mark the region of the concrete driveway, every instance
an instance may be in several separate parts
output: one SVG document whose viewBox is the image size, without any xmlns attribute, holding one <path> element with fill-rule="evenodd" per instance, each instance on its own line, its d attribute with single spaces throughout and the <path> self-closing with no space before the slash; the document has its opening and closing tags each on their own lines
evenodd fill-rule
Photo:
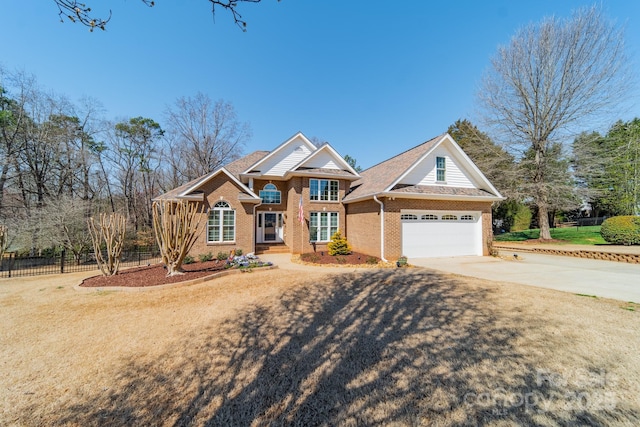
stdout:
<svg viewBox="0 0 640 427">
<path fill-rule="evenodd" d="M 578 258 L 573 257 L 527 253 L 518 253 L 517 261 L 513 256 L 514 252 L 500 252 L 506 259 L 490 257 L 410 258 L 410 264 L 447 272 L 495 281 L 509 282 L 559 290 L 579 294 L 583 294 L 640 303 L 640 264 L 634 264 Z"/>
</svg>

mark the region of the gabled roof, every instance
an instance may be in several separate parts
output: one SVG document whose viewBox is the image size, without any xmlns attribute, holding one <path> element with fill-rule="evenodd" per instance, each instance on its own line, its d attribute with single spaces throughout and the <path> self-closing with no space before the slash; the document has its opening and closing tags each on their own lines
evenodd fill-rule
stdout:
<svg viewBox="0 0 640 427">
<path fill-rule="evenodd" d="M 296 140 L 300 140 L 305 147 L 311 152 L 313 152 L 317 149 L 305 135 L 300 132 L 298 132 L 292 136 L 266 155 L 252 164 L 248 165 L 246 169 L 240 173 L 241 176 L 261 175 L 260 168 L 270 160 L 274 158 L 281 153 Z"/>
<path fill-rule="evenodd" d="M 313 176 L 323 175 L 345 179 L 355 180 L 360 178 L 359 174 L 332 148 L 328 143 L 324 143 L 321 147 L 318 148 L 308 156 L 301 161 L 288 172 L 286 176 L 312 175 Z M 318 167 L 313 161 L 319 159 L 324 153 L 331 158 L 331 162 L 336 165 L 336 168 Z"/>
<path fill-rule="evenodd" d="M 252 201 L 259 202 L 260 198 L 236 177 L 224 167 L 223 167 L 172 190 L 158 197 L 153 200 L 183 200 L 204 201 L 204 193 L 199 189 L 212 179 L 220 174 L 224 174 L 243 191 L 239 194 L 239 199 L 246 201 Z"/>
<path fill-rule="evenodd" d="M 412 198 L 467 199 L 495 201 L 504 199 L 457 144 L 449 134 L 445 133 L 374 166 L 360 173 L 362 178 L 352 184 L 350 193 L 342 200 L 347 203 L 373 198 L 374 195 L 378 196 Z M 454 186 L 424 185 L 396 185 L 406 176 L 422 163 L 424 159 L 432 153 L 434 149 L 445 141 L 449 142 L 464 164 L 473 174 L 477 181 L 481 183 L 480 188 L 470 189 L 462 189 Z"/>
<path fill-rule="evenodd" d="M 355 199 L 367 198 L 383 192 L 390 187 L 393 182 L 402 174 L 415 162 L 417 158 L 422 158 L 423 155 L 431 149 L 443 134 L 424 143 L 371 167 L 360 173 L 362 178 L 352 184 L 352 190 L 344 199 L 345 202 Z"/>
<path fill-rule="evenodd" d="M 254 151 L 254 152 L 230 163 L 225 166 L 225 169 L 231 173 L 237 178 L 240 179 L 240 174 L 248 168 L 261 160 L 265 157 L 271 152 L 267 151 Z"/>
</svg>

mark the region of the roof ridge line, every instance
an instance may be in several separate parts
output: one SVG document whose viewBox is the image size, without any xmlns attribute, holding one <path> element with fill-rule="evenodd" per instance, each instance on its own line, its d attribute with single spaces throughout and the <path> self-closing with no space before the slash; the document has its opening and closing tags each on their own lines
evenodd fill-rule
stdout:
<svg viewBox="0 0 640 427">
<path fill-rule="evenodd" d="M 446 132 L 425 141 L 419 144 L 393 156 L 374 165 L 362 171 L 361 173 L 363 173 L 369 170 L 382 164 L 390 161 L 396 158 L 405 154 L 410 151 L 430 142 L 434 140 L 442 137 L 446 135 L 448 133 Z"/>
</svg>

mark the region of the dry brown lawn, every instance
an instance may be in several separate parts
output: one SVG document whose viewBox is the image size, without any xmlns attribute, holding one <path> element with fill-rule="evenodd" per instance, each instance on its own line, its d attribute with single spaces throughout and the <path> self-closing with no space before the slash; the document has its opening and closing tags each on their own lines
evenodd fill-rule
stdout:
<svg viewBox="0 0 640 427">
<path fill-rule="evenodd" d="M 66 425 L 81 426 L 160 425 L 164 426 L 209 425 L 327 425 L 640 425 L 640 313 L 623 309 L 622 303 L 516 285 L 486 282 L 420 269 L 347 270 L 338 274 L 318 268 L 305 272 L 280 269 L 229 276 L 194 286 L 145 292 L 77 292 L 71 287 L 87 274 L 0 280 L 0 425 Z"/>
</svg>

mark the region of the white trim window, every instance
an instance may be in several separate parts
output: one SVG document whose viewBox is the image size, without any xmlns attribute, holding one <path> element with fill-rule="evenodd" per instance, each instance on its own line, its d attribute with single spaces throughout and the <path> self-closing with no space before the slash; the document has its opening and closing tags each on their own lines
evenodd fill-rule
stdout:
<svg viewBox="0 0 640 427">
<path fill-rule="evenodd" d="M 338 231 L 338 212 L 311 212 L 309 225 L 310 231 L 310 241 L 325 242 L 330 241 L 332 236 Z"/>
<path fill-rule="evenodd" d="M 439 182 L 445 182 L 446 180 L 446 158 L 444 157 L 436 157 L 436 181 Z"/>
<path fill-rule="evenodd" d="M 259 196 L 262 200 L 262 204 L 281 204 L 281 193 L 274 184 L 268 182 L 259 193 Z"/>
<path fill-rule="evenodd" d="M 333 201 L 337 202 L 339 195 L 339 183 L 337 180 L 317 179 L 310 179 L 310 201 Z"/>
<path fill-rule="evenodd" d="M 210 210 L 208 218 L 207 229 L 207 243 L 218 243 L 235 242 L 235 212 L 226 201 L 220 201 L 215 204 L 214 208 Z"/>
</svg>

